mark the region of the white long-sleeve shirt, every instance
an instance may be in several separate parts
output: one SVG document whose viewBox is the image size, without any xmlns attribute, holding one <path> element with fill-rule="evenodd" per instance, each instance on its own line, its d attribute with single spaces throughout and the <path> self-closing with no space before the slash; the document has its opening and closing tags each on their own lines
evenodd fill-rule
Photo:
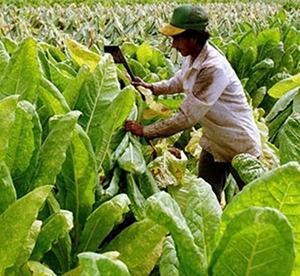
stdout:
<svg viewBox="0 0 300 276">
<path fill-rule="evenodd" d="M 235 155 L 241 153 L 248 153 L 256 157 L 261 155 L 260 135 L 254 120 L 251 108 L 248 103 L 242 86 L 235 72 L 226 58 L 218 51 L 207 43 L 193 63 L 190 56 L 184 57 L 181 70 L 176 73 L 171 79 L 152 84 L 154 95 L 169 94 L 173 94 L 183 92 L 187 95 L 180 105 L 179 112 L 170 118 L 144 127 L 143 130 L 145 138 L 167 137 L 179 132 L 190 128 L 199 123 L 202 127 L 203 134 L 200 143 L 203 149 L 211 153 L 217 162 L 230 162 Z"/>
</svg>

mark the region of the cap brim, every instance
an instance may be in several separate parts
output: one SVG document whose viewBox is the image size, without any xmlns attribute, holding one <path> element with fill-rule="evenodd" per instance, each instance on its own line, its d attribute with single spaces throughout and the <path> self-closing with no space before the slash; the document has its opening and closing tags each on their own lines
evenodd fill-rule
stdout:
<svg viewBox="0 0 300 276">
<path fill-rule="evenodd" d="M 185 29 L 179 28 L 174 26 L 170 24 L 168 24 L 163 27 L 158 29 L 158 31 L 162 34 L 166 36 L 175 36 L 187 30 Z"/>
</svg>

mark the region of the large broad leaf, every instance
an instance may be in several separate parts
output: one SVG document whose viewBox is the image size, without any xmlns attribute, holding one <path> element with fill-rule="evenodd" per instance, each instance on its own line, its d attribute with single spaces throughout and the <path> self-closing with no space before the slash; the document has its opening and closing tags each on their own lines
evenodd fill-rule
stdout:
<svg viewBox="0 0 300 276">
<path fill-rule="evenodd" d="M 123 219 L 124 214 L 129 211 L 129 206 L 130 202 L 126 194 L 119 194 L 110 200 L 106 202 L 101 205 L 88 217 L 82 234 L 78 251 L 80 252 L 87 251 L 96 251 L 97 249 L 116 224 L 120 223 Z"/>
<path fill-rule="evenodd" d="M 51 116 L 60 114 L 64 114 L 71 110 L 70 109 L 65 99 L 61 93 L 55 85 L 50 81 L 45 78 L 42 78 L 39 88 L 39 100 L 40 98 L 43 104 L 42 110 L 45 115 L 40 117 L 46 117 L 46 119 Z"/>
<path fill-rule="evenodd" d="M 171 197 L 168 193 L 162 191 L 153 195 L 147 199 L 145 209 L 146 214 L 150 219 L 163 226 L 168 228 L 174 240 L 176 246 L 178 259 L 179 259 L 179 264 L 180 275 L 206 275 L 205 268 L 202 263 L 205 258 L 196 244 L 192 232 L 188 226 L 186 221 L 182 214 L 178 205 Z"/>
<path fill-rule="evenodd" d="M 148 63 L 151 60 L 152 56 L 152 50 L 149 44 L 149 43 L 146 42 L 142 44 L 137 48 L 136 55 L 137 60 L 146 68 L 149 66 Z"/>
<path fill-rule="evenodd" d="M 75 106 L 75 109 L 79 110 L 84 114 L 80 119 L 80 123 L 91 139 L 93 146 L 96 147 L 99 135 L 99 129 L 102 123 L 109 123 L 103 120 L 104 116 L 111 116 L 107 114 L 107 110 L 110 106 L 112 102 L 119 93 L 120 91 L 120 87 L 117 76 L 116 66 L 111 55 L 108 54 L 103 56 L 103 57 L 95 69 L 86 79 L 80 90 L 78 100 Z M 115 118 L 112 115 L 111 118 Z"/>
<path fill-rule="evenodd" d="M 254 180 L 259 178 L 261 175 L 267 171 L 267 169 L 260 160 L 249 154 L 245 153 L 243 153 L 236 155 L 232 160 L 232 164 L 233 168 L 237 171 L 239 175 L 245 184 L 247 184 Z"/>
<path fill-rule="evenodd" d="M 57 176 L 65 159 L 66 153 L 72 133 L 75 128 L 80 112 L 76 111 L 72 111 L 62 116 L 58 116 L 52 119 L 52 123 L 51 130 L 44 142 L 42 146 L 39 154 L 38 163 L 32 184 L 34 188 L 35 187 L 41 186 L 49 184 L 54 184 Z"/>
<path fill-rule="evenodd" d="M 165 67 L 166 67 L 166 58 L 163 52 L 161 51 L 157 48 L 154 48 L 150 50 L 152 50 L 152 54 L 151 59 L 147 62 L 149 62 L 149 68 L 151 72 L 158 72 L 159 69 Z"/>
<path fill-rule="evenodd" d="M 261 60 L 269 56 L 269 52 L 273 50 L 279 43 L 281 39 L 281 34 L 279 29 L 278 28 L 274 28 L 272 29 L 266 29 L 260 32 L 257 36 L 258 57 L 258 60 Z"/>
<path fill-rule="evenodd" d="M 204 258 L 200 261 L 203 267 L 207 268 L 211 258 L 213 252 L 216 246 L 216 242 L 215 235 L 219 225 L 222 212 L 221 207 L 210 185 L 200 178 L 196 178 L 190 188 L 186 209 L 185 216 L 187 223 L 193 235 L 195 240 L 195 244 L 199 247 L 201 254 Z"/>
<path fill-rule="evenodd" d="M 71 82 L 69 84 L 63 92 L 63 96 L 64 96 L 68 104 L 71 109 L 74 109 L 78 99 L 80 90 L 84 82 L 89 75 L 90 74 L 90 70 L 88 66 L 86 65 L 82 65 L 82 66 L 79 70 L 77 75 L 75 79 Z"/>
<path fill-rule="evenodd" d="M 298 222 L 298 218 L 300 214 L 300 206 L 298 203 L 300 200 L 300 184 L 299 180 L 300 172 L 300 165 L 295 162 L 291 162 L 269 172 L 267 172 L 258 179 L 244 187 L 242 191 L 234 197 L 232 201 L 228 204 L 223 213 L 221 221 L 219 234 L 222 234 L 230 220 L 239 212 L 251 206 L 270 207 L 277 209 L 287 217 L 293 227 L 293 231 L 295 236 L 296 250 L 300 251 L 300 226 Z M 295 276 L 300 274 L 300 257 L 299 253 L 296 257 L 293 273 Z"/>
<path fill-rule="evenodd" d="M 158 250 L 157 246 L 158 246 L 168 231 L 165 227 L 163 227 L 148 219 L 145 219 L 138 222 L 132 224 L 126 228 L 117 236 L 111 241 L 108 244 L 104 249 L 105 252 L 115 250 L 120 253 L 119 259 L 125 263 L 129 269 L 132 275 L 149 275 L 154 266 L 158 260 L 159 255 L 160 257 L 161 250 L 150 259 L 151 254 L 156 250 Z M 149 272 L 149 263 L 146 263 L 151 261 L 150 270 Z M 140 271 L 138 272 L 137 267 Z"/>
<path fill-rule="evenodd" d="M 68 85 L 73 82 L 74 78 L 74 76 L 64 69 L 68 69 L 67 66 L 62 63 L 61 64 L 54 62 L 49 62 L 49 66 L 51 75 L 50 79 L 51 81 L 61 92 L 65 90 Z"/>
<path fill-rule="evenodd" d="M 159 266 L 159 271 L 161 276 L 171 276 L 169 275 L 175 276 L 179 276 L 179 260 L 178 260 L 174 241 L 171 236 L 167 236 L 164 241 L 162 254 L 160 259 Z"/>
<path fill-rule="evenodd" d="M 126 172 L 125 176 L 126 176 L 127 193 L 131 202 L 130 208 L 133 213 L 136 220 L 141 220 L 145 218 L 145 212 L 144 214 L 145 204 L 145 199 L 134 177 L 134 174 Z"/>
<path fill-rule="evenodd" d="M 269 112 L 266 117 L 266 121 L 267 123 L 271 123 L 275 119 L 276 121 L 276 117 L 279 117 L 281 113 L 282 113 L 290 107 L 288 106 L 291 106 L 294 99 L 299 93 L 299 90 L 297 89 L 293 89 L 283 93 L 281 97 L 277 100 L 272 108 Z"/>
<path fill-rule="evenodd" d="M 131 276 L 126 265 L 115 257 L 116 254 L 111 254 L 112 256 L 108 254 L 101 254 L 91 253 L 85 252 L 78 255 L 80 265 L 82 266 L 82 271 L 80 275 L 83 276 L 99 275 L 112 276 Z"/>
<path fill-rule="evenodd" d="M 70 231 L 73 227 L 73 215 L 71 212 L 64 210 L 60 210 L 59 212 L 55 213 L 48 218 L 44 223 L 35 245 L 34 249 L 31 256 L 31 260 L 40 261 L 45 253 L 49 251 L 52 247 L 52 244 L 57 242 L 59 238 L 63 238 L 64 236 L 68 235 Z"/>
<path fill-rule="evenodd" d="M 38 220 L 35 220 L 30 229 L 26 238 L 25 237 L 22 243 L 22 246 L 19 251 L 14 266 L 7 268 L 5 272 L 5 275 L 26 275 L 23 270 L 24 265 L 25 263 L 25 266 L 29 259 L 35 245 L 35 243 L 40 232 L 42 224 L 42 221 Z"/>
<path fill-rule="evenodd" d="M 286 79 L 282 80 L 278 82 L 268 90 L 268 94 L 273 97 L 276 98 L 280 98 L 285 94 L 288 92 L 297 88 L 300 88 L 300 73 L 296 75 Z"/>
<path fill-rule="evenodd" d="M 38 156 L 42 141 L 42 128 L 39 117 L 33 105 L 32 105 L 27 101 L 20 101 L 17 106 L 16 113 L 16 119 L 13 126 L 12 135 L 15 138 L 10 140 L 10 142 L 6 162 L 10 165 L 10 169 L 14 182 L 18 197 L 25 195 L 30 189 L 32 177 L 36 169 Z"/>
<path fill-rule="evenodd" d="M 286 121 L 281 132 L 279 137 L 280 141 L 280 146 L 279 150 L 280 154 L 280 162 L 283 164 L 287 163 L 291 161 L 296 161 L 300 163 L 300 127 L 299 129 L 300 121 L 300 114 L 298 113 L 293 113 Z"/>
<path fill-rule="evenodd" d="M 254 276 L 259 275 L 269 276 L 278 275 L 287 276 L 291 275 L 296 251 L 294 245 L 294 236 L 291 225 L 286 217 L 277 210 L 272 208 L 250 207 L 236 214 L 227 224 L 226 229 L 217 248 L 214 253 L 211 263 L 209 275 L 227 276 L 242 275 Z"/>
<path fill-rule="evenodd" d="M 37 43 L 31 36 L 19 44 L 17 48 L 13 53 L 9 61 L 9 63 L 5 69 L 0 80 L 0 99 L 10 95 L 20 94 L 22 99 L 25 99 L 32 103 L 34 103 L 36 99 L 36 89 L 41 77 L 39 69 L 39 64 L 37 56 Z"/>
<path fill-rule="evenodd" d="M 15 120 L 13 126 L 11 130 L 8 153 L 5 160 L 9 168 L 12 175 L 16 174 L 17 175 L 22 173 L 29 167 L 35 148 L 35 139 L 40 139 L 40 134 L 36 137 L 35 133 L 41 132 L 41 127 L 40 127 L 37 114 L 33 105 L 26 101 L 20 101 L 17 106 L 15 114 Z"/>
<path fill-rule="evenodd" d="M 38 262 L 34 261 L 29 261 L 26 266 L 25 268 L 24 266 L 24 271 L 22 271 L 22 275 L 27 276 L 25 273 L 28 273 L 28 276 L 35 275 L 52 276 L 56 276 L 56 275 L 51 269 L 44 265 Z"/>
<path fill-rule="evenodd" d="M 233 68 L 237 71 L 237 69 L 240 63 L 241 57 L 242 59 L 243 51 L 237 42 L 231 41 L 227 46 L 227 50 L 226 55 Z"/>
<path fill-rule="evenodd" d="M 1 128 L 0 137 L 0 161 L 4 160 L 9 144 L 10 135 L 14 121 L 15 121 L 15 111 L 17 106 L 18 100 L 18 96 L 16 95 L 14 96 L 6 97 L 5 99 L 1 100 L 0 101 L 0 118 L 1 116 L 0 125 L 0 130 Z"/>
<path fill-rule="evenodd" d="M 59 191 L 58 195 L 60 204 L 62 208 L 72 211 L 74 218 L 74 243 L 78 245 L 80 234 L 86 221 L 92 210 L 95 199 L 94 191 L 98 178 L 96 163 L 96 159 L 89 137 L 77 123 L 73 132 L 68 149 L 66 153 L 66 159 L 62 166 L 61 175 L 63 181 L 57 181 L 57 184 Z"/>
<path fill-rule="evenodd" d="M 0 75 L 2 75 L 5 69 L 5 68 L 9 62 L 10 57 L 5 48 L 3 43 L 2 42 L 1 40 L 0 45 Z"/>
<path fill-rule="evenodd" d="M 99 55 L 91 51 L 86 47 L 80 44 L 74 40 L 67 38 L 66 40 L 67 48 L 69 52 L 70 55 L 76 63 L 80 66 L 84 65 L 84 64 L 88 65 L 92 72 L 95 69 L 99 62 L 101 58 Z"/>
<path fill-rule="evenodd" d="M 118 159 L 118 165 L 124 170 L 131 173 L 136 173 L 141 174 L 145 172 L 146 168 L 146 164 L 142 151 L 140 143 L 132 140 L 136 139 L 132 137 L 129 142 L 127 147 L 124 152 Z M 130 133 L 125 134 L 130 136 Z"/>
<path fill-rule="evenodd" d="M 42 205 L 45 201 L 49 194 L 53 186 L 45 186 L 36 189 L 17 201 L 8 208 L 5 212 L 0 215 L 0 245 L 1 243 L 0 252 L 0 269 L 1 275 L 7 267 L 13 266 L 18 257 L 18 254 L 21 248 L 24 241 L 27 237 L 32 225 L 36 219 L 39 211 Z"/>
<path fill-rule="evenodd" d="M 15 202 L 17 197 L 13 182 L 8 168 L 4 162 L 0 162 L 0 214 L 2 214 L 9 206 Z"/>
<path fill-rule="evenodd" d="M 134 91 L 133 87 L 129 86 L 122 90 L 118 96 L 110 105 L 101 116 L 102 117 L 101 124 L 97 129 L 97 137 L 94 137 L 94 141 L 97 141 L 96 150 L 97 159 L 98 163 L 98 169 L 100 169 L 105 157 L 109 150 L 110 142 L 114 133 L 117 128 L 121 127 L 124 122 L 132 110 L 135 99 Z"/>
</svg>

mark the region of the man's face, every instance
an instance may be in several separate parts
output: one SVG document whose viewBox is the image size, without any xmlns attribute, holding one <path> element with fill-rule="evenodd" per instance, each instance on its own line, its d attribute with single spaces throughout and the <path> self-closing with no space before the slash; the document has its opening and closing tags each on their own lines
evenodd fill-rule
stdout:
<svg viewBox="0 0 300 276">
<path fill-rule="evenodd" d="M 173 41 L 172 42 L 172 47 L 174 48 L 181 53 L 182 56 L 186 56 L 191 55 L 194 53 L 196 45 L 196 41 L 194 38 L 186 37 L 183 36 L 179 34 L 180 35 L 174 36 L 172 37 Z"/>
</svg>

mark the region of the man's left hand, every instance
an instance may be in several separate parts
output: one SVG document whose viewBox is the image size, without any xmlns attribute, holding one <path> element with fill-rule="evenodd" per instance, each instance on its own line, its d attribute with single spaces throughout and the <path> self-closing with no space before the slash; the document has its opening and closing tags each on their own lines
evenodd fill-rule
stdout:
<svg viewBox="0 0 300 276">
<path fill-rule="evenodd" d="M 129 131 L 135 135 L 139 136 L 143 136 L 143 127 L 139 122 L 131 120 L 127 120 L 125 123 L 125 130 L 128 131 Z"/>
</svg>

